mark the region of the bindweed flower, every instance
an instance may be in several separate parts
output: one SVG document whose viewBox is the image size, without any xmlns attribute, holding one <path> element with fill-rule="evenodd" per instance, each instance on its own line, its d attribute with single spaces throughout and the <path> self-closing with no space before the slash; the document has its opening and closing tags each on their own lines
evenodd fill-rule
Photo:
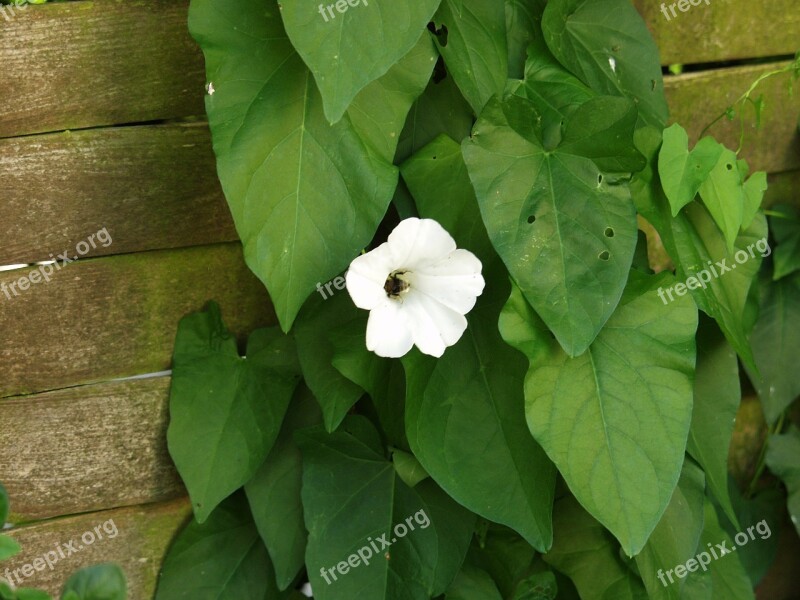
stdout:
<svg viewBox="0 0 800 600">
<path fill-rule="evenodd" d="M 457 248 L 454 240 L 438 222 L 430 219 L 409 218 L 402 221 L 379 247 L 355 259 L 351 264 L 346 276 L 347 289 L 357 307 L 370 311 L 366 335 L 366 347 L 381 357 L 402 357 L 415 345 L 424 353 L 439 357 L 462 336 L 467 326 L 465 315 L 473 308 L 484 287 L 480 260 L 469 251 Z"/>
</svg>

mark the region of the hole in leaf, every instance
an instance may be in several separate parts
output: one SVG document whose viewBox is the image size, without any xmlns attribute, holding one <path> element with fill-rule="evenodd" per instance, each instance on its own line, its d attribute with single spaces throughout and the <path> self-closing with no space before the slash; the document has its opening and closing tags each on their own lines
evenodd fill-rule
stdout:
<svg viewBox="0 0 800 600">
<path fill-rule="evenodd" d="M 447 26 L 443 24 L 438 30 L 434 23 L 430 22 L 427 27 L 436 37 L 439 44 L 443 47 L 447 46 L 448 35 L 448 31 Z"/>
<path fill-rule="evenodd" d="M 726 164 L 726 166 L 727 170 L 731 171 L 733 168 L 732 164 Z"/>
<path fill-rule="evenodd" d="M 602 174 L 598 174 L 598 184 L 601 184 L 603 181 L 603 176 Z"/>
<path fill-rule="evenodd" d="M 613 228 L 609 227 L 607 227 L 604 232 L 604 234 L 605 236 L 610 238 L 614 237 L 614 232 Z"/>
<path fill-rule="evenodd" d="M 598 256 L 599 259 L 604 261 L 608 261 L 610 258 L 610 253 L 606 250 L 601 252 Z"/>
<path fill-rule="evenodd" d="M 530 224 L 534 223 L 536 219 L 535 215 L 531 215 L 527 218 L 527 222 Z"/>
</svg>

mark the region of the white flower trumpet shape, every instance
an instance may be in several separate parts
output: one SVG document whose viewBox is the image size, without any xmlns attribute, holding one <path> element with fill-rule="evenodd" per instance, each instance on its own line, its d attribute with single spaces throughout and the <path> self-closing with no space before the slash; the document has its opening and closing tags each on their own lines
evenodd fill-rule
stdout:
<svg viewBox="0 0 800 600">
<path fill-rule="evenodd" d="M 485 285 L 481 272 L 482 265 L 479 259 L 469 251 L 457 248 L 454 240 L 438 222 L 430 219 L 409 218 L 402 221 L 389 236 L 387 241 L 371 251 L 356 258 L 351 264 L 346 276 L 347 289 L 357 307 L 370 311 L 366 335 L 366 347 L 381 357 L 402 357 L 415 345 L 425 354 L 439 357 L 462 336 L 467 326 L 465 315 L 473 308 Z"/>
</svg>

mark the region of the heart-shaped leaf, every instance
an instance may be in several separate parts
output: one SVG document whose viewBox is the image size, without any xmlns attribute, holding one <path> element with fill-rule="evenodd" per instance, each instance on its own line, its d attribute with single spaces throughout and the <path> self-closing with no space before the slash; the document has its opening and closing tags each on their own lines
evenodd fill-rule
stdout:
<svg viewBox="0 0 800 600">
<path fill-rule="evenodd" d="M 196 313 L 181 320 L 176 338 L 170 402 L 170 422 L 167 434 L 170 454 L 189 492 L 196 518 L 202 524 L 220 502 L 249 480 L 264 461 L 277 436 L 290 399 L 300 377 L 295 350 L 291 339 L 275 328 L 257 330 L 250 336 L 246 357 L 239 356 L 235 337 L 224 328 L 218 305 L 211 303 L 207 312 Z"/>
<path fill-rule="evenodd" d="M 596 161 L 606 149 L 609 162 L 621 152 L 614 146 L 582 144 L 581 133 L 575 132 L 571 149 L 548 148 L 536 127 L 539 114 L 531 101 L 510 95 L 503 103 L 492 99 L 481 115 L 470 139 L 463 142 L 463 153 L 478 199 L 483 219 L 494 247 L 528 300 L 570 356 L 578 356 L 588 348 L 613 311 L 622 293 L 637 241 L 635 211 L 626 185 L 615 183 L 589 158 L 573 154 L 569 151 L 590 152 Z M 620 136 L 626 136 L 632 146 L 632 125 L 625 112 L 617 126 L 610 129 Z M 595 107 L 581 119 L 605 120 Z"/>
<path fill-rule="evenodd" d="M 632 270 L 626 291 L 616 311 L 587 352 L 578 358 L 569 358 L 554 341 L 515 287 L 500 320 L 500 330 L 506 341 L 527 355 L 531 365 L 525 380 L 526 415 L 530 431 L 555 463 L 578 501 L 619 539 L 626 553 L 632 557 L 641 550 L 665 509 L 680 474 L 691 417 L 697 309 L 687 296 L 665 307 L 656 291 L 674 280 L 668 274 L 652 277 Z"/>
<path fill-rule="evenodd" d="M 182 530 L 169 549 L 162 567 L 155 600 L 173 600 L 181 598 L 208 598 L 252 600 L 280 599 L 284 597 L 277 589 L 269 556 L 252 519 L 244 494 L 238 493 L 221 503 L 202 525 L 194 519 Z"/>
<path fill-rule="evenodd" d="M 642 120 L 646 123 L 662 129 L 668 118 L 668 110 L 665 97 L 658 49 L 644 21 L 632 3 L 627 0 L 549 0 L 543 16 L 542 27 L 547 45 L 557 60 L 597 93 L 626 96 L 637 103 Z"/>
<path fill-rule="evenodd" d="M 369 85 L 355 101 L 352 115 L 346 115 L 333 127 L 324 116 L 322 99 L 311 75 L 285 33 L 276 0 L 192 0 L 189 27 L 205 54 L 209 93 L 206 104 L 221 183 L 244 248 L 246 262 L 267 287 L 283 330 L 288 331 L 301 307 L 318 282 L 325 281 L 340 273 L 372 238 L 394 192 L 398 176 L 391 159 L 410 105 L 425 87 L 434 64 L 432 44 L 417 33 L 404 52 L 387 65 L 383 80 Z M 374 14 L 378 5 L 354 7 L 351 14 Z M 369 60 L 375 51 L 352 56 L 352 60 Z M 297 1 L 283 10 L 301 10 Z M 312 5 L 302 4 L 309 11 L 316 10 Z"/>
</svg>

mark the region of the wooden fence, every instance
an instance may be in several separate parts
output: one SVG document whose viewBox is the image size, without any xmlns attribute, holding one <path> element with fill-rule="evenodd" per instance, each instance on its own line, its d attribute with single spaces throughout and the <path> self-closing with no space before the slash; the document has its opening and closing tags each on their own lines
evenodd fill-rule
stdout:
<svg viewBox="0 0 800 600">
<path fill-rule="evenodd" d="M 0 299 L 0 476 L 11 495 L 13 534 L 24 547 L 23 554 L 2 565 L 12 569 L 112 519 L 119 534 L 87 546 L 52 569 L 37 572 L 24 583 L 56 592 L 74 569 L 101 561 L 116 561 L 127 571 L 131 600 L 152 599 L 159 567 L 170 540 L 189 515 L 188 503 L 165 446 L 169 376 L 120 379 L 168 370 L 178 319 L 213 299 L 219 300 L 227 323 L 240 335 L 276 320 L 266 292 L 244 266 L 240 247 L 215 174 L 209 134 L 203 117 L 204 71 L 201 53 L 188 35 L 186 0 L 83 0 L 28 7 L 0 21 L 0 265 L 47 261 L 105 228 L 113 242 L 90 249 L 82 259 L 52 274 L 51 281 Z M 694 135 L 758 76 L 800 48 L 800 13 L 793 0 L 710 0 L 667 22 L 656 0 L 635 1 L 660 44 L 663 63 L 703 64 L 759 58 L 765 63 L 710 68 L 667 78 L 666 86 L 673 117 Z M 759 133 L 749 127 L 744 154 L 754 169 L 768 170 L 772 187 L 767 201 L 791 200 L 800 180 L 799 96 L 789 99 L 785 79 L 765 84 L 764 126 Z M 31 272 L 30 268 L 0 272 L 0 290 Z M 735 147 L 738 130 L 724 122 L 713 133 Z"/>
</svg>

